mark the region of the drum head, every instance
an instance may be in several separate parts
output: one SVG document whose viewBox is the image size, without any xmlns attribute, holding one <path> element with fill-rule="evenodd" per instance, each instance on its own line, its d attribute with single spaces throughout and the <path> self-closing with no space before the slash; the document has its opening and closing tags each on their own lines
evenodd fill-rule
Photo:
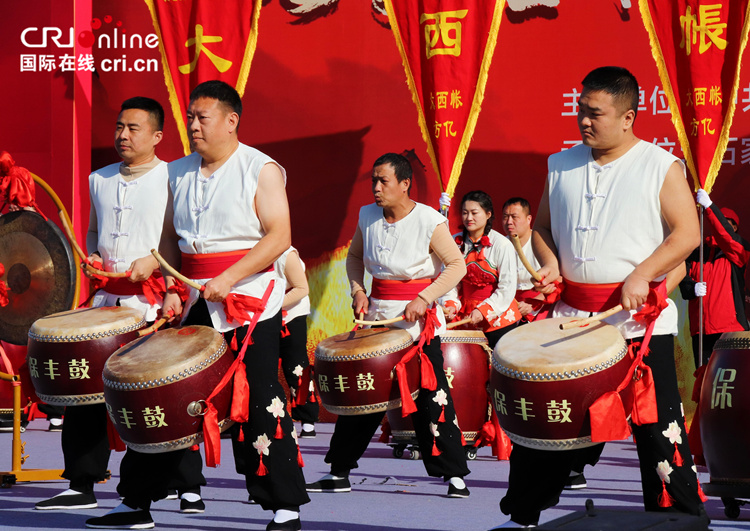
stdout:
<svg viewBox="0 0 750 531">
<path fill-rule="evenodd" d="M 9 305 L 0 308 L 0 339 L 16 345 L 26 345 L 29 327 L 40 317 L 71 308 L 75 294 L 76 269 L 72 250 L 60 229 L 53 223 L 45 220 L 37 212 L 19 211 L 0 216 L 0 262 L 5 266 L 5 274 L 1 279 L 8 284 Z"/>
<path fill-rule="evenodd" d="M 145 319 L 142 311 L 126 307 L 102 307 L 98 308 L 85 308 L 56 313 L 39 319 L 33 323 L 28 333 L 29 337 L 42 342 L 61 342 L 82 341 L 117 335 L 136 330 L 145 326 Z"/>
<path fill-rule="evenodd" d="M 315 353 L 316 358 L 325 359 L 364 355 L 371 356 L 377 356 L 385 353 L 398 351 L 413 345 L 413 339 L 407 331 L 397 328 L 370 328 L 361 329 L 341 334 L 325 339 L 318 344 Z"/>
<path fill-rule="evenodd" d="M 575 378 L 606 368 L 623 357 L 627 350 L 625 341 L 617 328 L 605 323 L 598 323 L 579 328 L 560 330 L 560 325 L 572 321 L 571 317 L 538 320 L 517 328 L 503 336 L 495 347 L 493 355 L 493 366 L 500 372 L 509 376 L 524 379 L 540 379 Z"/>
<path fill-rule="evenodd" d="M 176 381 L 205 368 L 221 357 L 227 349 L 227 345 L 222 335 L 211 327 L 197 325 L 158 331 L 152 334 L 135 340 L 120 348 L 107 360 L 103 373 L 104 380 L 122 383 L 146 383 L 164 379 L 163 383 Z"/>
</svg>

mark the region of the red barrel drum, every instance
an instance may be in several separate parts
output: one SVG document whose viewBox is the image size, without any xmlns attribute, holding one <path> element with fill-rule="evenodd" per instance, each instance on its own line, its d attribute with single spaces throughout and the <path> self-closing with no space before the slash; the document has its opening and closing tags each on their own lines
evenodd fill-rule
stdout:
<svg viewBox="0 0 750 531">
<path fill-rule="evenodd" d="M 203 441 L 202 428 L 207 399 L 233 363 L 234 357 L 220 333 L 207 326 L 188 326 L 159 331 L 131 342 L 119 349 L 107 360 L 103 373 L 105 402 L 111 419 L 124 443 L 129 447 L 142 453 L 160 453 L 186 448 Z M 233 424 L 229 419 L 232 396 L 231 379 L 229 384 L 211 400 L 218 412 L 219 428 L 224 430 Z"/>
<path fill-rule="evenodd" d="M 358 415 L 384 411 L 402 406 L 399 389 L 393 368 L 414 344 L 411 335 L 403 329 L 393 328 L 367 328 L 340 334 L 321 341 L 315 351 L 314 373 L 321 402 L 329 412 L 340 415 Z M 419 373 L 418 356 L 406 363 L 408 387 L 414 399 L 419 393 Z"/>
<path fill-rule="evenodd" d="M 561 330 L 560 325 L 573 319 L 566 317 L 536 321 L 517 328 L 502 337 L 495 347 L 492 359 L 493 370 L 490 379 L 491 398 L 501 426 L 513 442 L 528 447 L 549 450 L 565 450 L 592 446 L 588 408 L 604 393 L 615 390 L 625 378 L 632 363 L 625 340 L 616 327 L 603 323 L 591 324 L 585 327 Z M 624 396 L 623 402 L 628 404 L 629 396 Z"/>
<path fill-rule="evenodd" d="M 34 321 L 28 333 L 28 343 L 27 362 L 30 376 L 38 397 L 43 401 L 53 405 L 72 406 L 104 403 L 102 372 L 107 358 L 120 347 L 136 338 L 140 329 L 147 326 L 142 311 L 124 307 L 101 307 L 80 309 L 52 314 Z"/>
<path fill-rule="evenodd" d="M 747 384 L 750 379 L 750 331 L 724 332 L 715 345 L 702 382 L 700 401 L 700 428 L 703 452 L 710 476 L 711 489 L 706 485 L 706 492 L 710 495 L 728 495 L 723 492 L 712 493 L 718 486 L 741 487 L 746 491 L 750 484 L 750 459 L 748 459 L 748 444 L 750 440 L 750 433 L 747 428 L 747 423 L 750 416 L 750 388 Z M 747 491 L 742 496 L 747 496 Z"/>
<path fill-rule="evenodd" d="M 449 330 L 439 336 L 444 360 L 443 368 L 445 372 L 459 425 L 467 444 L 472 444 L 477 438 L 482 427 L 489 417 L 487 386 L 490 375 L 490 353 L 487 339 L 480 330 Z M 393 443 L 416 441 L 416 434 L 410 417 L 402 418 L 402 410 L 398 408 L 387 412 Z"/>
</svg>

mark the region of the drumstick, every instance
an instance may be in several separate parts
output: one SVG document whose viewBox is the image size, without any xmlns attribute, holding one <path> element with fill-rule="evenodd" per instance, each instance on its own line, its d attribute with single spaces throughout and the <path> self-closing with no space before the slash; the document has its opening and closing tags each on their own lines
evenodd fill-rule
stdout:
<svg viewBox="0 0 750 531">
<path fill-rule="evenodd" d="M 390 319 L 379 321 L 366 321 L 359 319 L 354 319 L 353 322 L 359 325 L 366 326 L 379 326 L 391 324 L 398 322 L 404 319 L 404 315 L 398 317 Z"/>
<path fill-rule="evenodd" d="M 199 284 L 189 279 L 180 273 L 170 265 L 166 261 L 159 253 L 156 249 L 151 249 L 151 253 L 164 268 L 171 274 L 186 284 L 200 291 L 205 291 L 205 286 Z"/>
<path fill-rule="evenodd" d="M 108 272 L 94 268 L 89 264 L 91 263 L 87 255 L 84 254 L 75 237 L 66 216 L 60 211 L 60 218 L 64 231 L 74 250 L 78 254 L 81 261 L 81 268 L 94 275 L 110 278 L 124 278 L 130 276 L 130 272 L 124 272 L 120 273 L 116 272 Z"/>
<path fill-rule="evenodd" d="M 165 324 L 168 320 L 174 316 L 174 310 L 169 310 L 167 317 L 163 317 L 154 322 L 150 327 L 143 329 L 138 331 L 138 336 L 141 337 L 148 335 L 155 331 Z"/>
<path fill-rule="evenodd" d="M 562 330 L 565 330 L 585 326 L 591 323 L 597 322 L 623 310 L 623 306 L 619 303 L 618 305 L 606 311 L 582 320 L 577 320 L 571 321 L 567 323 L 562 324 L 558 327 Z"/>
<path fill-rule="evenodd" d="M 456 322 L 448 323 L 446 326 L 447 329 L 452 329 L 457 327 L 460 326 L 471 323 L 471 317 L 467 317 L 462 320 Z"/>
<path fill-rule="evenodd" d="M 529 262 L 524 252 L 523 251 L 519 237 L 515 234 L 511 235 L 511 240 L 518 255 L 521 261 L 525 268 L 530 274 L 537 282 L 541 282 L 542 278 Z"/>
</svg>

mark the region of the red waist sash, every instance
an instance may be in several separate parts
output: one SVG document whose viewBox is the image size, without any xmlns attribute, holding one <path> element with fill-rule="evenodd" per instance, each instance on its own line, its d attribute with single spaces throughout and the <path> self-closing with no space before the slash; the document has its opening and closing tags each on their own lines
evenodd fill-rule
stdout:
<svg viewBox="0 0 750 531">
<path fill-rule="evenodd" d="M 561 297 L 562 301 L 574 308 L 585 311 L 597 313 L 605 311 L 619 304 L 621 293 L 623 283 L 599 284 L 594 284 L 578 283 L 565 279 L 566 288 L 562 292 Z"/>
<path fill-rule="evenodd" d="M 214 278 L 236 263 L 247 254 L 250 249 L 245 249 L 241 250 L 216 253 L 196 254 L 191 254 L 181 253 L 182 258 L 180 272 L 188 278 L 193 279 L 199 279 Z M 262 273 L 274 271 L 274 266 L 272 263 L 269 267 L 259 272 Z"/>
<path fill-rule="evenodd" d="M 434 281 L 430 279 L 398 280 L 389 280 L 373 278 L 371 297 L 383 300 L 403 300 L 410 301 L 416 298 L 422 290 L 429 286 Z"/>
<path fill-rule="evenodd" d="M 482 286 L 477 286 L 468 282 L 462 282 L 462 298 L 465 300 L 470 300 L 483 301 L 491 296 L 495 289 L 496 284 L 489 284 Z"/>
<path fill-rule="evenodd" d="M 157 291 L 165 291 L 163 278 L 158 268 L 145 282 L 131 282 L 127 277 L 117 278 L 107 278 L 107 281 L 104 285 L 103 290 L 114 295 L 120 296 L 145 295 L 144 285 L 148 284 L 151 288 L 157 288 Z"/>
<path fill-rule="evenodd" d="M 561 300 L 572 307 L 580 310 L 597 313 L 605 311 L 619 304 L 620 302 L 622 287 L 624 283 L 594 284 L 578 283 L 565 279 L 566 288 L 562 291 Z M 651 282 L 649 285 L 651 289 L 655 289 L 659 286 L 660 282 Z"/>
</svg>

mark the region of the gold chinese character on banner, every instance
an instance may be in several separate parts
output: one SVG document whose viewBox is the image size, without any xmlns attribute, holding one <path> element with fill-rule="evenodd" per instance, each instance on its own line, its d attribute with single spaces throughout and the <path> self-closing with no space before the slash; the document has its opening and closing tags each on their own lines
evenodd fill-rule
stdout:
<svg viewBox="0 0 750 531">
<path fill-rule="evenodd" d="M 691 54 L 693 44 L 699 43 L 698 53 L 702 54 L 710 48 L 713 43 L 720 50 L 724 50 L 727 45 L 727 40 L 721 36 L 726 31 L 727 24 L 722 22 L 720 16 L 722 4 L 698 5 L 698 15 L 692 14 L 692 6 L 687 6 L 684 15 L 680 17 L 682 36 L 680 47 L 685 49 L 687 55 Z"/>
<path fill-rule="evenodd" d="M 456 11 L 447 11 L 429 14 L 424 12 L 420 17 L 420 24 L 427 22 L 425 25 L 425 34 L 426 58 L 429 59 L 436 55 L 446 55 L 461 56 L 462 25 L 460 20 L 467 16 L 468 10 L 458 10 Z"/>
<path fill-rule="evenodd" d="M 723 100 L 720 86 L 711 86 L 709 94 L 709 103 L 712 105 L 720 105 Z"/>
<path fill-rule="evenodd" d="M 204 53 L 209 59 L 219 72 L 224 73 L 232 66 L 232 62 L 216 55 L 209 50 L 204 44 L 209 43 L 221 42 L 224 39 L 220 36 L 205 36 L 203 32 L 203 27 L 200 23 L 195 25 L 195 37 L 187 40 L 184 47 L 195 46 L 195 54 L 191 63 L 179 66 L 178 69 L 182 74 L 189 74 L 195 70 L 200 54 Z"/>
<path fill-rule="evenodd" d="M 437 99 L 437 109 L 443 109 L 447 108 L 448 96 L 449 93 L 446 91 L 440 91 L 436 93 Z"/>
<path fill-rule="evenodd" d="M 450 105 L 454 110 L 464 105 L 461 98 L 461 94 L 460 90 L 452 90 L 450 96 Z"/>
</svg>

